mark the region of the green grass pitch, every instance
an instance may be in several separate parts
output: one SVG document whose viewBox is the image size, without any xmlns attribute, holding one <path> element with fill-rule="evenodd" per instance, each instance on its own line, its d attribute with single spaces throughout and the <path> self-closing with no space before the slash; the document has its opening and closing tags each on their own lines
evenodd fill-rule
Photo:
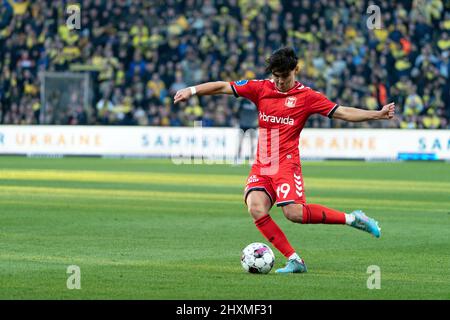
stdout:
<svg viewBox="0 0 450 320">
<path fill-rule="evenodd" d="M 240 251 L 251 242 L 267 242 L 255 227 L 242 201 L 242 192 L 250 166 L 208 165 L 174 165 L 168 160 L 74 158 L 51 159 L 0 157 L 0 299 L 297 299 L 450 299 L 450 164 L 425 162 L 391 163 L 354 162 L 303 162 L 303 171 L 307 200 L 344 211 L 361 209 L 381 222 L 382 237 L 377 240 L 368 234 L 345 226 L 295 224 L 285 219 L 280 209 L 273 208 L 271 213 L 310 268 L 308 274 L 276 275 L 273 270 L 267 275 L 246 274 L 240 266 Z M 81 290 L 68 290 L 66 284 L 69 276 L 66 272 L 69 265 L 78 265 L 81 271 Z M 382 288 L 369 290 L 367 268 L 372 265 L 380 266 Z M 275 250 L 275 269 L 284 265 L 285 258 Z"/>
</svg>

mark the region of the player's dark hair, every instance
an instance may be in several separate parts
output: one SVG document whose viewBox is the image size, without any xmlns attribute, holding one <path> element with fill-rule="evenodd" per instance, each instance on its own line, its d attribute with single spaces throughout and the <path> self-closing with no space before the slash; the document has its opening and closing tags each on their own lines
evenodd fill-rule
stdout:
<svg viewBox="0 0 450 320">
<path fill-rule="evenodd" d="M 295 53 L 294 49 L 291 47 L 283 47 L 273 52 L 271 56 L 266 60 L 267 65 L 266 67 L 266 71 L 271 73 L 275 72 L 280 73 L 285 73 L 294 70 L 298 63 L 298 58 Z"/>
</svg>

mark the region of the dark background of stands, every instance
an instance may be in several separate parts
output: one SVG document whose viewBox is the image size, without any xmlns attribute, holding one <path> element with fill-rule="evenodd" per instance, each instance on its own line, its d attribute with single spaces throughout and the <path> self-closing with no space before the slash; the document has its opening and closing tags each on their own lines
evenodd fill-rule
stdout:
<svg viewBox="0 0 450 320">
<path fill-rule="evenodd" d="M 68 1 L 40 1 L 0 0 L 0 124 L 41 124 L 43 119 L 40 98 L 40 71 L 60 71 L 89 70 L 94 81 L 92 103 L 93 116 L 88 117 L 75 93 L 66 113 L 55 124 L 147 125 L 156 126 L 192 126 L 195 121 L 202 121 L 203 126 L 234 126 L 238 124 L 239 107 L 245 101 L 232 96 L 194 97 L 189 102 L 174 105 L 172 97 L 180 88 L 208 81 L 265 78 L 265 59 L 274 50 L 284 45 L 293 45 L 300 58 L 301 71 L 297 80 L 320 91 L 339 104 L 370 109 L 376 109 L 392 100 L 398 104 L 398 116 L 395 121 L 360 123 L 355 124 L 314 116 L 309 119 L 307 127 L 336 127 L 449 128 L 450 106 L 450 1 L 433 0 L 411 1 L 308 0 L 286 1 L 211 0 L 163 1 L 121 0 L 116 1 L 88 0 L 79 1 L 81 12 L 81 30 L 70 31 L 66 27 Z M 380 5 L 382 30 L 369 30 L 366 25 L 368 6 L 374 3 Z"/>
</svg>

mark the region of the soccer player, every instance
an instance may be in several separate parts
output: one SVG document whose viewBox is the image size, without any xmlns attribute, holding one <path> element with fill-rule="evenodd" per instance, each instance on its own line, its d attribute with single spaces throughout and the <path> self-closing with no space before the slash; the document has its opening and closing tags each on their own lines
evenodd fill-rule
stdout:
<svg viewBox="0 0 450 320">
<path fill-rule="evenodd" d="M 272 74 L 271 80 L 245 80 L 230 82 L 208 82 L 180 90 L 174 95 L 174 103 L 187 100 L 193 95 L 202 95 L 231 94 L 249 99 L 257 106 L 259 114 L 259 132 L 257 158 L 250 172 L 244 194 L 244 200 L 256 226 L 267 240 L 288 259 L 286 266 L 275 271 L 279 273 L 302 273 L 307 271 L 306 264 L 289 242 L 283 232 L 270 216 L 269 211 L 274 204 L 281 208 L 286 218 L 295 223 L 310 224 L 338 224 L 347 225 L 365 231 L 378 238 L 382 235 L 377 221 L 367 216 L 360 210 L 346 213 L 317 204 L 306 203 L 299 153 L 299 136 L 309 116 L 316 113 L 331 118 L 355 122 L 373 120 L 392 119 L 395 111 L 394 103 L 387 104 L 378 111 L 372 111 L 338 105 L 328 100 L 325 96 L 295 80 L 295 76 L 299 70 L 297 57 L 292 47 L 284 47 L 274 52 L 267 61 L 266 71 Z"/>
</svg>

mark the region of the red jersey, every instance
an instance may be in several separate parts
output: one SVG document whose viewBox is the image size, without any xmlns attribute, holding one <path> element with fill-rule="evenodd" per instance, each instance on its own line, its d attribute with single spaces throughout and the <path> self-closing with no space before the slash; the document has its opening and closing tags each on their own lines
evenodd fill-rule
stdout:
<svg viewBox="0 0 450 320">
<path fill-rule="evenodd" d="M 298 146 L 299 142 L 300 134 L 309 116 L 316 113 L 323 115 L 331 118 L 338 105 L 332 102 L 320 93 L 296 81 L 294 87 L 287 92 L 278 91 L 273 80 L 242 80 L 238 81 L 230 82 L 233 92 L 236 97 L 240 96 L 251 100 L 257 107 L 259 114 L 259 134 L 257 155 L 255 165 L 262 167 L 269 166 L 275 161 L 281 164 L 291 160 L 298 162 L 300 161 Z"/>
</svg>

